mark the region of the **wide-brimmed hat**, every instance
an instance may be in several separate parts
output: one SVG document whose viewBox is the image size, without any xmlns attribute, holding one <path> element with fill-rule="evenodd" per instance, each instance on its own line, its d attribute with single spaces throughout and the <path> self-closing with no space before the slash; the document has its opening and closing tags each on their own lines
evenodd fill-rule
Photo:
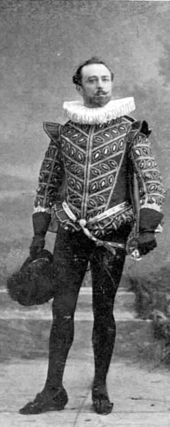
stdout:
<svg viewBox="0 0 170 427">
<path fill-rule="evenodd" d="M 43 304 L 53 298 L 55 294 L 56 285 L 55 280 L 55 273 L 53 267 L 53 256 L 49 251 L 44 249 L 41 252 L 35 260 L 30 257 L 27 258 L 18 272 L 14 272 L 7 280 L 7 289 L 10 296 L 12 300 L 16 301 L 20 304 L 26 306 L 39 305 Z"/>
</svg>

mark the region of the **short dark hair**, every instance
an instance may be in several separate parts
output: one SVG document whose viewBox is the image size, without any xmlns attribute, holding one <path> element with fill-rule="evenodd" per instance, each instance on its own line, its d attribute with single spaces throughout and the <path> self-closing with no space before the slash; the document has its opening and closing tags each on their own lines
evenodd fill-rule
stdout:
<svg viewBox="0 0 170 427">
<path fill-rule="evenodd" d="M 114 76 L 114 74 L 113 73 L 107 64 L 103 61 L 97 57 L 93 57 L 88 60 L 87 60 L 80 65 L 73 76 L 73 78 L 72 79 L 74 84 L 77 85 L 81 86 L 82 82 L 82 68 L 85 66 L 93 64 L 103 64 L 110 71 L 111 75 L 111 79 L 113 82 Z"/>
</svg>

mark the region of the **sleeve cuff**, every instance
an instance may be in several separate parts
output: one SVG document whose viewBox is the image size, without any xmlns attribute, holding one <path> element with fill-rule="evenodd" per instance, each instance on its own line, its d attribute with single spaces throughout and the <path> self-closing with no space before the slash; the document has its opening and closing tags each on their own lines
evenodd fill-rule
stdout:
<svg viewBox="0 0 170 427">
<path fill-rule="evenodd" d="M 147 208 L 143 208 L 140 212 L 139 229 L 139 233 L 141 233 L 149 231 L 153 231 L 153 233 L 161 222 L 163 218 L 163 214 L 153 209 Z"/>
</svg>

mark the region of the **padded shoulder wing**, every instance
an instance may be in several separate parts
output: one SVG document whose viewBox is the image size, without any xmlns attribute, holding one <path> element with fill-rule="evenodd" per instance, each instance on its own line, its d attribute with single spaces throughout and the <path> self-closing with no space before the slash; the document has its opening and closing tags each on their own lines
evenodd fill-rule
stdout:
<svg viewBox="0 0 170 427">
<path fill-rule="evenodd" d="M 134 131 L 138 132 L 148 137 L 151 134 L 152 130 L 148 128 L 148 124 L 145 120 L 143 121 L 135 121 L 132 123 L 131 130 Z"/>
<path fill-rule="evenodd" d="M 45 132 L 49 137 L 51 139 L 55 141 L 56 141 L 56 138 L 57 140 L 60 134 L 61 127 L 62 125 L 58 123 L 48 122 L 43 122 L 43 128 Z"/>
</svg>

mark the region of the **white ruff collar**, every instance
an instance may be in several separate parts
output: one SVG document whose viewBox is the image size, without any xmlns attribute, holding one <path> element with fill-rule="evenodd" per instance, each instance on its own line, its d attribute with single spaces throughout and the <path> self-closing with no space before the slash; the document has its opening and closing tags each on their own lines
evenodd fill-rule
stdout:
<svg viewBox="0 0 170 427">
<path fill-rule="evenodd" d="M 126 115 L 135 110 L 135 103 L 133 97 L 127 97 L 127 98 L 111 100 L 103 107 L 93 108 L 89 108 L 83 105 L 82 101 L 72 101 L 64 102 L 63 108 L 68 117 L 74 122 L 84 124 L 100 124 L 105 123 L 113 119 Z"/>
</svg>

